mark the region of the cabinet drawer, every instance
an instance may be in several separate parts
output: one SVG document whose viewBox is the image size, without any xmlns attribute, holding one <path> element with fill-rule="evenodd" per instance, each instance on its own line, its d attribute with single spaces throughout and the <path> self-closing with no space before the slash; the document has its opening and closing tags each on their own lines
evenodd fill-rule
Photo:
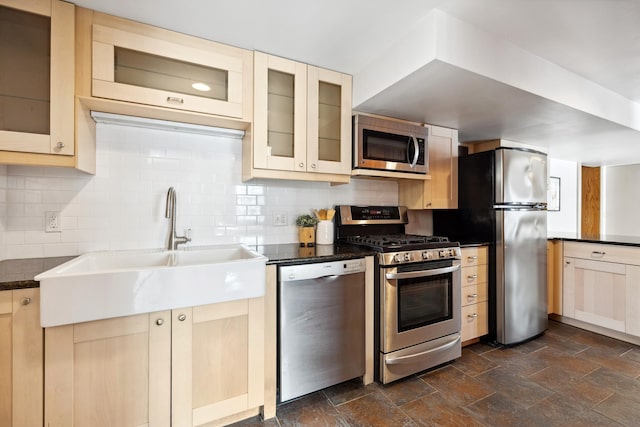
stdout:
<svg viewBox="0 0 640 427">
<path fill-rule="evenodd" d="M 487 283 L 487 269 L 486 265 L 479 265 L 481 266 L 463 267 L 461 270 L 461 282 L 462 286 L 466 286 L 478 284 L 483 283 Z"/>
<path fill-rule="evenodd" d="M 488 300 L 487 293 L 487 283 L 481 284 L 462 287 L 461 302 L 463 307 L 481 302 L 485 302 Z"/>
<path fill-rule="evenodd" d="M 461 262 L 461 266 L 463 267 L 479 265 L 487 265 L 487 253 L 488 251 L 486 246 L 482 246 L 480 247 L 470 247 L 462 248 L 461 251 L 462 257 Z"/>
<path fill-rule="evenodd" d="M 564 256 L 569 257 L 596 260 L 594 261 L 614 262 L 623 264 L 640 265 L 640 249 L 628 246 L 574 242 L 564 242 Z"/>
<path fill-rule="evenodd" d="M 462 308 L 461 337 L 463 342 L 488 334 L 488 321 L 487 302 L 481 302 L 481 303 L 470 305 Z"/>
</svg>

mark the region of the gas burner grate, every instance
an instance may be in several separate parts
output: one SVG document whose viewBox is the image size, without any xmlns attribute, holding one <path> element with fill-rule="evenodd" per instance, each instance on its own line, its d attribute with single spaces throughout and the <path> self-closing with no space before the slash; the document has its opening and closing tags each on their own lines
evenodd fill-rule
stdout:
<svg viewBox="0 0 640 427">
<path fill-rule="evenodd" d="M 375 235 L 355 236 L 351 236 L 345 239 L 352 243 L 362 244 L 383 247 L 393 247 L 401 245 L 406 245 L 423 244 L 427 245 L 431 243 L 435 243 L 448 242 L 448 238 L 440 236 L 429 236 L 405 234 L 392 234 L 388 235 Z"/>
</svg>

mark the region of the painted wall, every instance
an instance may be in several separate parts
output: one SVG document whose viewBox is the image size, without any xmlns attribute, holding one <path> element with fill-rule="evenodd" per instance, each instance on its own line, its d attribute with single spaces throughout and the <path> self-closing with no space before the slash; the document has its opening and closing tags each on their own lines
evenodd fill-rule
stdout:
<svg viewBox="0 0 640 427">
<path fill-rule="evenodd" d="M 267 180 L 241 182 L 241 142 L 234 139 L 112 125 L 98 124 L 97 144 L 97 174 L 93 176 L 71 169 L 17 166 L 0 166 L 0 259 L 13 259 L 75 255 L 89 251 L 126 249 L 159 248 L 166 244 L 170 222 L 164 216 L 166 191 L 171 186 L 176 187 L 178 200 L 177 230 L 181 235 L 185 228 L 192 228 L 193 245 L 201 245 L 238 242 L 254 245 L 297 242 L 296 216 L 316 208 L 327 208 L 337 204 L 379 204 L 394 205 L 398 203 L 397 183 L 386 180 L 354 180 L 351 184 L 332 187 L 326 183 Z M 46 211 L 61 211 L 62 232 L 44 233 L 44 216 Z M 288 219 L 286 226 L 272 226 L 274 214 L 285 214 Z"/>
<path fill-rule="evenodd" d="M 579 219 L 579 164 L 574 162 L 549 158 L 549 177 L 560 177 L 560 211 L 549 211 L 547 227 L 550 235 L 554 232 L 570 232 L 574 233 L 578 231 Z"/>
<path fill-rule="evenodd" d="M 640 224 L 638 220 L 640 209 L 640 188 L 638 184 L 640 180 L 640 164 L 606 167 L 601 168 L 601 230 L 602 234 L 640 236 Z"/>
</svg>

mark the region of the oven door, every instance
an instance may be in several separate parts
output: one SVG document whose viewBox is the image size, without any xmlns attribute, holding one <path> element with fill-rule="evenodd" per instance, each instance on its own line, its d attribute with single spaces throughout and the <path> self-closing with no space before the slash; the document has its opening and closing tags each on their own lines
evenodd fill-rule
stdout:
<svg viewBox="0 0 640 427">
<path fill-rule="evenodd" d="M 361 168 L 399 171 L 421 173 L 427 173 L 427 166 L 425 152 L 425 139 L 422 135 L 404 134 L 397 134 L 380 131 L 362 127 L 359 131 L 360 133 L 358 152 L 360 156 L 356 167 Z"/>
<path fill-rule="evenodd" d="M 441 261 L 435 261 L 381 268 L 381 323 L 380 334 L 381 352 L 388 353 L 460 332 L 461 326 L 461 302 L 460 259 Z"/>
</svg>

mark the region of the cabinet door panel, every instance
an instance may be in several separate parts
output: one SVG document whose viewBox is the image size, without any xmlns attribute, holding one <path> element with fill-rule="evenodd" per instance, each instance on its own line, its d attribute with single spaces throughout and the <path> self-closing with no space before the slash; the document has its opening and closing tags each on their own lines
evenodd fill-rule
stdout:
<svg viewBox="0 0 640 427">
<path fill-rule="evenodd" d="M 111 426 L 136 427 L 145 425 L 170 426 L 170 352 L 171 340 L 169 311 L 50 328 L 46 329 L 46 356 L 45 425 L 58 426 Z"/>
<path fill-rule="evenodd" d="M 5 74 L 0 83 L 0 150 L 36 153 L 74 155 L 74 4 L 59 1 L 39 0 L 26 3 L 3 0 L 0 4 L 0 18 L 3 23 L 0 38 L 0 66 Z"/>
<path fill-rule="evenodd" d="M 307 79 L 308 100 L 307 147 L 307 169 L 312 172 L 343 174 L 349 174 L 351 169 L 351 76 L 315 67 L 309 65 Z"/>
<path fill-rule="evenodd" d="M 96 24 L 93 27 L 93 44 L 95 53 L 92 58 L 93 68 L 92 92 L 94 96 L 185 110 L 236 117 L 243 117 L 243 94 L 245 53 L 239 49 L 211 42 L 205 47 L 193 47 L 191 37 L 154 28 L 156 35 L 163 32 L 165 39 L 140 34 L 136 32 L 151 32 L 148 27 L 141 24 L 128 23 L 132 31 L 127 31 Z"/>
<path fill-rule="evenodd" d="M 576 259 L 574 263 L 574 317 L 579 320 L 598 325 L 611 329 L 623 332 L 625 331 L 626 303 L 626 267 L 622 264 L 606 263 L 595 261 Z"/>
<path fill-rule="evenodd" d="M 0 386 L 0 426 L 11 426 L 12 408 L 12 313 L 12 306 L 11 302 L 12 298 L 12 291 L 2 291 L 0 294 Z"/>
<path fill-rule="evenodd" d="M 450 129 L 431 126 L 431 134 L 428 141 L 429 167 L 429 173 L 432 179 L 424 181 L 425 189 L 425 200 L 428 200 L 426 208 L 435 209 L 457 209 L 458 201 L 458 131 Z"/>
<path fill-rule="evenodd" d="M 307 133 L 307 65 L 255 51 L 254 60 L 254 168 L 290 171 L 307 171 L 306 139 Z"/>
<path fill-rule="evenodd" d="M 261 328 L 263 316 L 263 298 L 257 298 L 195 307 L 188 310 L 173 310 L 173 357 L 172 384 L 173 426 L 196 426 L 205 425 L 225 417 L 259 406 L 263 403 L 264 389 L 264 334 Z"/>
<path fill-rule="evenodd" d="M 34 393 L 34 390 L 43 390 L 43 331 L 40 325 L 40 293 L 38 288 L 13 290 L 13 420 L 13 425 L 26 427 L 33 426 L 41 426 L 43 421 L 43 402 L 42 393 Z"/>
<path fill-rule="evenodd" d="M 626 285 L 626 332 L 636 336 L 640 336 L 640 266 L 628 266 L 626 272 L 627 272 Z"/>
</svg>

